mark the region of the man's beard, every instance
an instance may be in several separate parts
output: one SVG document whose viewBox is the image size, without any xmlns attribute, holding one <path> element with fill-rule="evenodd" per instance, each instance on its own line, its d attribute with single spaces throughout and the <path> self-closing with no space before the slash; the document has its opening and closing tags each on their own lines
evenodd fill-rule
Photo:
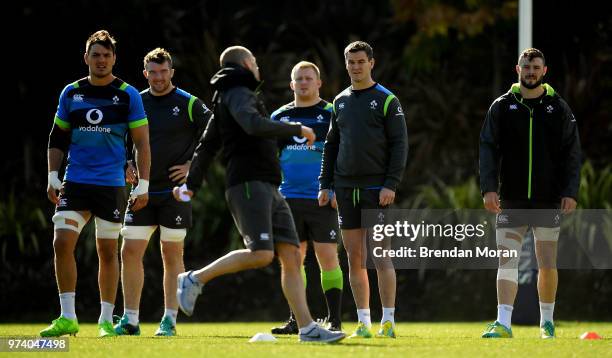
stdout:
<svg viewBox="0 0 612 358">
<path fill-rule="evenodd" d="M 527 82 L 523 79 L 522 78 L 520 79 L 521 85 L 527 88 L 528 89 L 534 89 L 538 87 L 542 84 L 544 75 L 543 77 L 542 75 L 541 77 L 532 84 L 531 84 Z"/>
</svg>

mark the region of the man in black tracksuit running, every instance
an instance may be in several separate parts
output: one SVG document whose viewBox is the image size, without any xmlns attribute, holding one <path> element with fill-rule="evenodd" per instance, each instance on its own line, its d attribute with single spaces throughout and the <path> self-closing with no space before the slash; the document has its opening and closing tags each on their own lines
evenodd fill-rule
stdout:
<svg viewBox="0 0 612 358">
<path fill-rule="evenodd" d="M 369 209 L 382 209 L 393 203 L 397 187 L 401 180 L 406 163 L 408 150 L 407 130 L 404 116 L 399 100 L 388 90 L 373 80 L 371 74 L 374 64 L 373 51 L 370 45 L 359 40 L 348 45 L 344 52 L 347 70 L 352 84 L 337 96 L 334 101 L 330 128 L 324 147 L 320 180 L 319 205 L 326 205 L 331 197 L 330 189 L 335 189 L 338 206 L 339 220 L 343 241 L 349 260 L 349 280 L 357 308 L 358 326 L 351 338 L 372 338 L 369 302 L 369 285 L 367 271 L 363 266 L 366 254 L 363 250 L 368 225 L 361 220 L 361 211 Z M 378 336 L 396 338 L 394 318 L 396 285 L 395 270 L 387 265 L 376 265 L 383 313 Z"/>
<path fill-rule="evenodd" d="M 496 214 L 496 241 L 499 248 L 520 252 L 523 237 L 528 228 L 532 226 L 536 248 L 536 255 L 539 268 L 538 289 L 541 316 L 540 323 L 542 338 L 554 338 L 553 312 L 558 280 L 556 266 L 557 245 L 560 223 L 560 214 L 567 214 L 575 209 L 579 185 L 580 159 L 580 144 L 576 120 L 569 106 L 549 85 L 541 83 L 547 69 L 542 51 L 533 48 L 522 51 L 516 69 L 520 82 L 513 85 L 509 91 L 494 101 L 487 114 L 480 136 L 480 183 L 485 209 Z M 512 338 L 511 316 L 518 285 L 518 258 L 501 259 L 497 277 L 498 313 L 496 321 L 488 326 L 482 338 Z"/>
<path fill-rule="evenodd" d="M 270 120 L 255 92 L 259 86 L 259 72 L 255 58 L 249 50 L 240 46 L 233 46 L 226 49 L 220 56 L 221 70 L 212 77 L 211 84 L 216 91 L 212 101 L 214 115 L 207 127 L 194 155 L 185 186 L 174 188 L 175 199 L 188 200 L 200 186 L 204 173 L 219 150 L 226 169 L 226 200 L 247 249 L 233 251 L 200 270 L 179 274 L 177 295 L 180 309 L 189 316 L 193 313 L 195 302 L 204 284 L 218 276 L 243 270 L 264 267 L 271 263 L 276 250 L 281 264 L 281 281 L 284 294 L 298 322 L 300 341 L 334 342 L 344 338 L 344 332 L 331 332 L 317 325 L 313 320 L 307 306 L 304 285 L 301 274 L 301 260 L 298 237 L 290 209 L 278 190 L 281 179 L 281 175 L 276 142 L 278 137 L 302 136 L 308 139 L 308 145 L 313 145 L 316 137 L 312 129 L 296 123 L 285 123 Z"/>
</svg>

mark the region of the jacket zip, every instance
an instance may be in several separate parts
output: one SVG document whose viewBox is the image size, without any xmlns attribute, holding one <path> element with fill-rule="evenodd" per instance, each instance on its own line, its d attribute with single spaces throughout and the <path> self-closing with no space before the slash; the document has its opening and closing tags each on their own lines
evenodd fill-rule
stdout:
<svg viewBox="0 0 612 358">
<path fill-rule="evenodd" d="M 529 157 L 528 164 L 529 162 L 528 173 L 528 190 L 527 195 L 528 199 L 531 199 L 531 192 L 532 172 L 533 142 L 532 138 L 533 122 L 533 109 L 523 103 L 523 97 L 519 101 L 515 94 L 514 96 L 516 100 L 517 99 L 519 103 L 529 110 Z"/>
</svg>

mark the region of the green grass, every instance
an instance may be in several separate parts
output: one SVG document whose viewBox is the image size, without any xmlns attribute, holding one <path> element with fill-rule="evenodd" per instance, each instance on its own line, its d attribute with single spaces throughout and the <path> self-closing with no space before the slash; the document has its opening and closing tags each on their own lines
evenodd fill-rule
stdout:
<svg viewBox="0 0 612 358">
<path fill-rule="evenodd" d="M 336 345 L 300 344 L 295 336 L 278 336 L 277 343 L 248 343 L 248 339 L 258 332 L 267 332 L 274 323 L 178 323 L 179 336 L 170 338 L 151 337 L 158 325 L 151 323 L 141 324 L 142 337 L 120 337 L 105 339 L 97 339 L 97 329 L 95 324 L 81 324 L 77 338 L 70 338 L 70 355 L 90 358 L 97 357 L 126 356 L 150 358 L 155 357 L 236 357 L 240 356 L 293 358 L 298 357 L 391 357 L 408 356 L 431 357 L 448 356 L 455 357 L 508 356 L 537 357 L 541 356 L 558 357 L 572 356 L 583 357 L 612 357 L 612 323 L 590 322 L 557 322 L 557 339 L 546 341 L 539 339 L 539 329 L 535 327 L 515 326 L 513 330 L 515 339 L 479 339 L 486 322 L 454 323 L 398 323 L 398 339 L 391 339 L 345 340 Z M 42 324 L 0 324 L 0 337 L 13 336 L 32 336 L 47 325 Z M 578 338 L 584 331 L 597 331 L 604 339 L 595 341 L 583 341 Z M 67 353 L 37 353 L 37 357 L 51 355 L 67 357 Z M 353 328 L 353 324 L 349 324 L 345 329 Z"/>
</svg>

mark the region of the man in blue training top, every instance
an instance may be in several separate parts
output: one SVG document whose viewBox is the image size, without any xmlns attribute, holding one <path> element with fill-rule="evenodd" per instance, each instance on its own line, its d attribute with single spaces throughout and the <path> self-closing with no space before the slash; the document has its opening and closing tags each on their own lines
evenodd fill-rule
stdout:
<svg viewBox="0 0 612 358">
<path fill-rule="evenodd" d="M 306 138 L 294 136 L 279 140 L 280 158 L 283 180 L 279 189 L 291 209 L 300 241 L 300 248 L 302 263 L 302 275 L 306 286 L 306 276 L 303 264 L 309 240 L 313 241 L 314 248 L 321 272 L 321 285 L 325 296 L 328 312 L 326 320 L 331 331 L 341 331 L 341 303 L 343 284 L 343 274 L 339 265 L 337 247 L 339 232 L 335 197 L 327 206 L 319 207 L 317 199 L 323 140 L 318 140 L 310 147 L 306 142 Z M 294 101 L 276 110 L 271 116 L 273 120 L 285 122 L 299 122 L 313 129 L 317 138 L 324 138 L 329 128 L 332 104 L 319 98 L 319 90 L 321 86 L 320 71 L 314 63 L 302 61 L 293 66 L 290 85 L 294 93 Z M 272 329 L 273 334 L 298 334 L 298 326 L 292 311 L 286 324 Z"/>
<path fill-rule="evenodd" d="M 101 302 L 101 314 L 98 321 L 100 337 L 116 335 L 112 325 L 112 318 L 119 277 L 118 246 L 117 242 L 125 209 L 128 203 L 125 191 L 125 175 L 126 153 L 125 138 L 128 131 L 136 146 L 139 184 L 131 193 L 130 205 L 132 210 L 137 211 L 147 205 L 150 158 L 147 120 L 140 95 L 134 88 L 113 75 L 112 70 L 116 60 L 115 41 L 107 31 L 101 30 L 90 36 L 86 43 L 85 62 L 89 68 L 89 76 L 66 86 L 60 95 L 59 104 L 49 138 L 48 155 L 48 182 L 47 193 L 49 200 L 57 206 L 54 218 L 54 237 L 55 269 L 60 298 L 61 314 L 50 326 L 40 332 L 42 337 L 54 337 L 68 334 L 75 335 L 79 330 L 75 307 L 75 295 L 77 272 L 74 251 L 80 232 L 90 218 L 95 217 L 96 243 L 99 260 L 99 286 Z M 63 184 L 57 177 L 66 151 L 68 156 Z"/>
<path fill-rule="evenodd" d="M 144 281 L 143 258 L 150 238 L 159 226 L 162 257 L 164 271 L 163 282 L 165 311 L 155 336 L 174 336 L 176 332 L 176 319 L 178 311 L 178 303 L 176 299 L 177 275 L 184 271 L 183 254 L 183 242 L 192 221 L 191 202 L 180 202 L 173 199 L 172 188 L 185 182 L 195 147 L 212 114 L 202 101 L 196 97 L 175 86 L 172 81 L 174 71 L 172 58 L 169 52 L 161 48 L 155 48 L 144 57 L 144 74 L 150 87 L 140 93 L 149 121 L 151 155 L 151 166 L 149 194 L 150 198 L 148 206 L 139 211 L 127 210 L 121 235 L 124 239 L 121 252 L 122 262 L 122 282 L 124 301 L 124 314 L 121 320 L 114 328 L 119 335 L 139 335 L 139 305 Z M 132 161 L 128 161 L 126 176 L 129 181 L 136 182 L 135 172 Z"/>
</svg>

